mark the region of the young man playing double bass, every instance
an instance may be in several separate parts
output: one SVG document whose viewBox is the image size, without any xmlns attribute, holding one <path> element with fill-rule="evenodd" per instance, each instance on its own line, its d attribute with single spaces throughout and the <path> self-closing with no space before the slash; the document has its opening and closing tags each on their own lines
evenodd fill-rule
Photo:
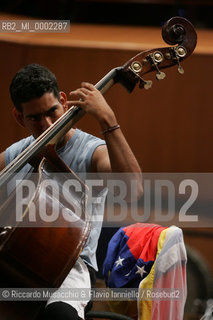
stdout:
<svg viewBox="0 0 213 320">
<path fill-rule="evenodd" d="M 30 134 L 30 136 L 15 143 L 0 154 L 0 168 L 1 170 L 14 159 L 59 118 L 65 113 L 70 106 L 74 105 L 83 109 L 97 120 L 103 133 L 104 141 L 77 129 L 70 129 L 60 141 L 57 146 L 57 153 L 74 172 L 85 172 L 108 173 L 113 172 L 132 173 L 132 177 L 138 181 L 136 190 L 134 190 L 135 196 L 138 197 L 142 194 L 142 188 L 140 172 L 140 168 L 133 153 L 130 148 L 118 124 L 114 113 L 100 92 L 90 83 L 82 83 L 80 88 L 70 93 L 70 101 L 68 101 L 65 92 L 59 91 L 55 75 L 45 67 L 35 64 L 31 64 L 26 66 L 15 75 L 10 86 L 10 93 L 14 106 L 13 112 L 15 117 L 19 124 L 26 128 Z M 85 246 L 80 256 L 71 271 L 62 284 L 62 288 L 90 288 L 91 284 L 90 274 L 92 270 L 97 270 L 96 256 L 95 255 L 97 244 L 101 229 L 101 223 L 93 223 L 89 237 Z M 50 299 L 45 309 L 39 319 L 60 319 L 67 320 L 84 318 L 84 309 L 88 301 L 52 301 Z M 104 210 L 104 206 L 97 208 L 94 205 L 93 213 L 95 216 L 97 210 L 102 210 L 102 217 Z M 27 172 L 31 170 L 31 166 L 28 164 L 20 170 Z"/>
</svg>

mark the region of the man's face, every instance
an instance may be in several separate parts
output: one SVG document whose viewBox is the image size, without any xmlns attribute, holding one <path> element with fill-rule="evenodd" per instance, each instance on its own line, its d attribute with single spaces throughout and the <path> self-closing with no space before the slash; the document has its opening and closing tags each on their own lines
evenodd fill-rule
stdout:
<svg viewBox="0 0 213 320">
<path fill-rule="evenodd" d="M 22 104 L 22 113 L 18 112 L 18 116 L 16 113 L 16 118 L 21 125 L 28 129 L 31 134 L 36 138 L 39 136 L 59 118 L 63 115 L 63 113 L 67 110 L 66 101 L 66 96 L 64 93 L 60 93 L 60 101 L 56 98 L 52 92 L 48 93 L 45 93 L 42 97 L 33 99 L 28 102 Z"/>
</svg>

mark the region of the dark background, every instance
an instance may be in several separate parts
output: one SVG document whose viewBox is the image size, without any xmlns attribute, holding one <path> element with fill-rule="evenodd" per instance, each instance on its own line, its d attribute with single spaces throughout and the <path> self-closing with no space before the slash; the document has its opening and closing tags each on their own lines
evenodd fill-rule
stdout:
<svg viewBox="0 0 213 320">
<path fill-rule="evenodd" d="M 39 18 L 54 19 L 68 19 L 72 22 L 97 23 L 112 24 L 135 25 L 142 25 L 157 26 L 161 25 L 172 16 L 182 16 L 190 20 L 196 27 L 207 28 L 213 28 L 213 0 L 127 0 L 90 0 L 77 0 L 73 1 L 69 0 L 57 0 L 53 1 L 49 0 L 44 1 L 40 0 L 35 1 L 21 0 L 12 1 L 2 0 L 0 6 L 0 11 L 10 13 L 21 14 Z"/>
</svg>

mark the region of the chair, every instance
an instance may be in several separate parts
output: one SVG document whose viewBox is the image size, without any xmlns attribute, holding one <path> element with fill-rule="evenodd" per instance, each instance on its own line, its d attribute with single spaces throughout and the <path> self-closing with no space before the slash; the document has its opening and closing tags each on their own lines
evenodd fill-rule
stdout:
<svg viewBox="0 0 213 320">
<path fill-rule="evenodd" d="M 153 299 L 139 299 L 137 302 L 138 319 L 143 320 L 158 320 L 165 319 L 165 312 L 168 319 L 174 320 L 183 318 L 183 313 L 186 296 L 186 252 L 182 234 L 182 230 L 174 226 L 168 228 L 164 228 L 158 225 L 138 223 L 127 227 L 119 229 L 109 242 L 107 255 L 103 267 L 106 284 L 111 288 L 130 287 L 138 288 L 140 293 L 144 290 L 161 290 L 166 287 L 167 290 L 181 289 L 181 298 L 177 301 L 170 299 L 166 301 Z M 114 319 L 134 319 L 129 315 L 121 315 L 122 311 L 118 313 L 116 309 L 116 312 L 107 312 L 91 311 L 87 313 L 86 318 L 89 319 L 93 318 Z M 131 271 L 129 275 L 126 268 L 129 262 L 130 271 L 135 270 L 136 277 L 131 277 Z M 123 261 L 127 262 L 124 265 Z"/>
</svg>

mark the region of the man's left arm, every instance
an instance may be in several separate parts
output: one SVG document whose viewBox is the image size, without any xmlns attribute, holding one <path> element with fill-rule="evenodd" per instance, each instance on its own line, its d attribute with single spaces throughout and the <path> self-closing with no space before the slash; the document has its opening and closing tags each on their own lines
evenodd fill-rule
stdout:
<svg viewBox="0 0 213 320">
<path fill-rule="evenodd" d="M 78 100 L 69 101 L 68 104 L 78 106 L 82 108 L 96 119 L 99 123 L 106 142 L 106 146 L 98 146 L 93 154 L 91 171 L 95 172 L 104 173 L 110 172 L 117 173 L 124 173 L 123 177 L 126 182 L 133 180 L 137 180 L 137 187 L 138 198 L 142 193 L 142 187 L 141 170 L 139 165 L 121 130 L 117 125 L 118 125 L 115 115 L 113 111 L 108 104 L 101 93 L 91 84 L 87 83 L 82 83 L 82 87 L 70 93 L 71 98 L 77 98 Z"/>
</svg>

